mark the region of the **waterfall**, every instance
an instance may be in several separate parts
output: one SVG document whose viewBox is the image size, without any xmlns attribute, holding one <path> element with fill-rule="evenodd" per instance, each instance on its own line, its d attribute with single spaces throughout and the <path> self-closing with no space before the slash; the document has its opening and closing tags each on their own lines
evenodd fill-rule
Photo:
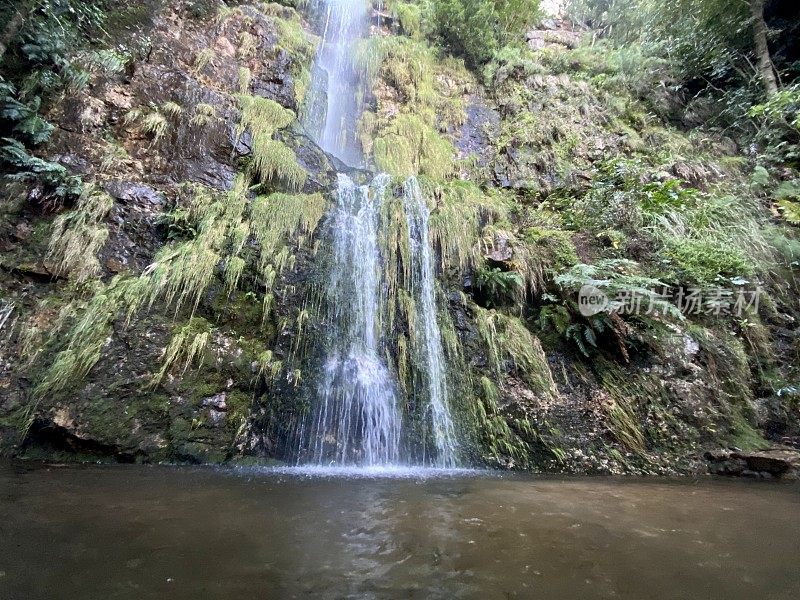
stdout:
<svg viewBox="0 0 800 600">
<path fill-rule="evenodd" d="M 332 261 L 324 296 L 326 300 L 326 355 L 315 400 L 299 428 L 297 458 L 300 463 L 373 466 L 400 464 L 404 416 L 397 401 L 398 386 L 385 358 L 387 332 L 382 331 L 379 315 L 387 288 L 379 243 L 381 236 L 381 204 L 392 179 L 386 174 L 377 175 L 370 186 L 355 184 L 349 176 L 339 173 L 335 206 L 328 218 Z M 323 149 L 350 165 L 360 165 L 364 160 L 355 135 L 359 112 L 357 93 L 359 78 L 353 60 L 354 47 L 367 31 L 367 4 L 362 0 L 320 0 L 311 8 L 323 32 L 303 126 Z M 457 465 L 454 428 L 448 406 L 446 370 L 436 309 L 433 258 L 428 229 L 429 212 L 415 178 L 406 181 L 404 203 L 412 257 L 410 291 L 420 308 L 414 324 L 414 345 L 430 403 L 422 408 L 425 432 L 431 432 L 437 455 L 422 462 L 448 468 Z"/>
<path fill-rule="evenodd" d="M 329 323 L 329 343 L 318 403 L 301 435 L 301 461 L 317 463 L 379 465 L 398 463 L 402 419 L 397 406 L 393 380 L 380 355 L 380 335 L 377 319 L 381 278 L 377 233 L 380 203 L 390 179 L 385 175 L 376 176 L 372 188 L 356 185 L 347 176 L 340 174 L 338 178 L 337 202 L 330 220 L 333 239 L 333 263 L 326 291 Z"/>
<path fill-rule="evenodd" d="M 363 0 L 316 0 L 310 9 L 322 27 L 322 38 L 317 53 L 309 95 L 309 105 L 304 122 L 305 127 L 322 149 L 333 154 L 347 164 L 356 166 L 361 164 L 362 154 L 356 135 L 356 123 L 359 116 L 357 93 L 359 78 L 354 63 L 354 53 L 357 42 L 364 37 L 367 30 L 367 3 Z"/>
<path fill-rule="evenodd" d="M 417 303 L 418 308 L 416 317 L 418 322 L 415 328 L 415 346 L 428 370 L 424 374 L 427 384 L 430 403 L 431 426 L 437 451 L 435 462 L 439 467 L 452 467 L 456 465 L 456 442 L 454 428 L 449 408 L 445 362 L 435 300 L 435 283 L 432 250 L 429 238 L 429 211 L 416 178 L 411 177 L 404 184 L 404 207 L 408 224 L 410 253 L 412 258 L 411 281 L 411 291 Z"/>
</svg>

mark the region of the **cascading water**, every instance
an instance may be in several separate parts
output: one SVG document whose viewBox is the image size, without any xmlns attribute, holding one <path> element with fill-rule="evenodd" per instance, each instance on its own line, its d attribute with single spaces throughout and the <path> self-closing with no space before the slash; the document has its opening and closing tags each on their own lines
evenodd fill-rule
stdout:
<svg viewBox="0 0 800 600">
<path fill-rule="evenodd" d="M 367 27 L 367 3 L 363 0 L 316 0 L 311 9 L 322 26 L 322 38 L 316 57 L 310 91 L 309 108 L 304 119 L 306 130 L 310 132 L 320 147 L 350 165 L 359 166 L 362 161 L 362 154 L 355 133 L 359 112 L 356 91 L 360 82 L 354 62 L 354 52 L 357 42 L 364 37 Z"/>
<path fill-rule="evenodd" d="M 383 357 L 385 345 L 378 315 L 386 285 L 379 243 L 381 203 L 392 179 L 386 174 L 377 175 L 370 186 L 357 186 L 347 175 L 338 174 L 337 202 L 328 220 L 332 241 L 332 265 L 325 291 L 328 339 L 321 383 L 311 411 L 299 426 L 298 462 L 317 465 L 350 465 L 377 466 L 401 463 L 403 417 L 399 407 L 395 380 Z M 356 92 L 360 79 L 353 60 L 355 45 L 367 30 L 367 4 L 362 0 L 319 0 L 311 9 L 321 25 L 322 39 L 314 67 L 309 104 L 304 119 L 305 128 L 323 149 L 350 165 L 360 165 L 364 162 L 355 134 L 359 111 Z M 423 462 L 446 468 L 457 466 L 457 445 L 449 410 L 444 357 L 436 310 L 432 251 L 428 233 L 428 210 L 415 179 L 406 182 L 404 203 L 412 252 L 412 293 L 421 308 L 414 326 L 416 346 L 430 401 L 424 416 L 426 431 L 431 431 L 437 456 L 423 458 Z"/>
<path fill-rule="evenodd" d="M 377 237 L 379 203 L 390 180 L 386 175 L 376 176 L 371 190 L 366 186 L 356 186 L 347 176 L 340 174 L 338 178 L 337 203 L 330 221 L 333 238 L 333 265 L 326 291 L 330 337 L 319 401 L 302 432 L 300 443 L 307 456 L 300 455 L 301 460 L 318 464 L 343 464 L 384 465 L 398 462 L 402 419 L 397 406 L 393 379 L 380 356 L 379 347 L 380 340 L 377 320 L 380 288 L 380 260 Z"/>
<path fill-rule="evenodd" d="M 417 323 L 414 328 L 415 344 L 427 369 L 424 374 L 429 392 L 431 424 L 437 453 L 435 464 L 440 467 L 452 467 L 456 466 L 457 446 L 454 429 L 449 407 L 445 362 L 435 300 L 435 283 L 432 251 L 429 239 L 429 211 L 416 178 L 411 177 L 404 184 L 404 204 L 409 234 L 409 243 L 412 264 L 411 275 L 411 291 L 417 302 Z"/>
</svg>

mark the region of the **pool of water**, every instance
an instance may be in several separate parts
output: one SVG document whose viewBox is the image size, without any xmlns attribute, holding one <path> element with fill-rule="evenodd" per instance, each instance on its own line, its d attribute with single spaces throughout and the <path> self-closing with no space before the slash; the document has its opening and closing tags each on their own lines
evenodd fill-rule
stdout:
<svg viewBox="0 0 800 600">
<path fill-rule="evenodd" d="M 775 599 L 800 597 L 800 491 L 796 485 L 706 480 L 548 479 L 477 472 L 393 469 L 368 472 L 321 469 L 228 470 L 176 467 L 34 467 L 0 463 L 0 598 L 193 598 L 522 598 Z"/>
</svg>

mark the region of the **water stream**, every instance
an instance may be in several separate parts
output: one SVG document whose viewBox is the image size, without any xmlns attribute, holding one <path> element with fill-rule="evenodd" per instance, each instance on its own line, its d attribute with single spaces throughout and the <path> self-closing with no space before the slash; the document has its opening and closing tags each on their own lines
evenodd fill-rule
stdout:
<svg viewBox="0 0 800 600">
<path fill-rule="evenodd" d="M 328 310 L 328 352 L 318 400 L 300 433 L 300 462 L 319 464 L 361 464 L 367 466 L 397 463 L 400 457 L 399 448 L 402 420 L 397 406 L 394 382 L 380 354 L 380 334 L 377 319 L 380 289 L 380 260 L 377 237 L 378 211 L 389 177 L 383 174 L 376 177 L 372 187 L 355 185 L 347 176 L 339 174 L 337 201 L 330 218 L 333 241 L 333 263 L 326 291 Z"/>
<path fill-rule="evenodd" d="M 359 79 L 354 59 L 356 45 L 365 35 L 368 29 L 367 4 L 364 0 L 312 0 L 309 10 L 321 31 L 321 40 L 315 60 L 309 94 L 309 108 L 306 112 L 304 126 L 321 148 L 351 166 L 360 166 L 363 159 L 356 133 L 356 124 L 360 115 L 357 97 Z"/>
<path fill-rule="evenodd" d="M 414 329 L 415 343 L 427 368 L 423 374 L 426 381 L 430 405 L 430 417 L 437 454 L 433 462 L 439 467 L 454 467 L 457 463 L 457 444 L 454 425 L 450 414 L 445 360 L 438 321 L 435 288 L 434 261 L 429 236 L 429 210 L 416 179 L 411 177 L 404 184 L 404 205 L 408 226 L 412 259 L 411 280 L 411 292 L 417 303 L 417 323 Z"/>
</svg>

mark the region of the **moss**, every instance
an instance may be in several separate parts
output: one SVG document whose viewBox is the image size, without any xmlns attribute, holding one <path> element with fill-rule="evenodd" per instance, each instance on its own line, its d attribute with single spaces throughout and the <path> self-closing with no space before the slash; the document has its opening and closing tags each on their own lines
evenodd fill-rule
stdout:
<svg viewBox="0 0 800 600">
<path fill-rule="evenodd" d="M 397 18 L 403 33 L 415 39 L 419 37 L 421 33 L 422 15 L 422 8 L 416 4 L 404 2 L 399 2 L 392 5 L 392 12 Z"/>
<path fill-rule="evenodd" d="M 183 111 L 183 107 L 176 102 L 172 101 L 168 101 L 161 105 L 161 111 L 168 116 L 173 119 L 179 118 Z"/>
<path fill-rule="evenodd" d="M 454 267 L 462 271 L 468 268 L 474 268 L 480 260 L 481 250 L 482 230 L 484 225 L 507 219 L 511 205 L 507 198 L 497 193 L 485 193 L 473 183 L 468 181 L 434 182 L 423 179 L 420 184 L 426 197 L 438 199 L 430 218 L 430 228 L 432 241 L 438 248 L 443 270 Z"/>
<path fill-rule="evenodd" d="M 141 121 L 141 127 L 144 132 L 152 135 L 154 142 L 158 142 L 166 133 L 169 127 L 169 123 L 165 116 L 155 109 L 144 116 Z"/>
<path fill-rule="evenodd" d="M 108 238 L 108 228 L 104 221 L 113 206 L 113 200 L 109 195 L 88 187 L 81 196 L 76 207 L 73 211 L 58 216 L 53 223 L 53 229 L 47 252 L 47 260 L 51 262 L 55 275 L 70 274 L 77 282 L 82 282 L 99 273 L 101 268 L 98 259 L 98 253 L 105 245 Z"/>
<path fill-rule="evenodd" d="M 432 128 L 415 115 L 400 114 L 381 133 L 374 141 L 374 156 L 377 167 L 381 170 L 395 176 L 426 175 L 434 179 L 445 179 L 453 173 L 455 150 L 451 143 L 444 139 Z"/>
<path fill-rule="evenodd" d="M 711 239 L 676 239 L 667 244 L 666 255 L 676 272 L 677 281 L 695 283 L 701 286 L 710 286 L 723 280 L 735 277 L 747 277 L 751 275 L 754 269 L 752 264 L 740 249 L 721 240 Z"/>
<path fill-rule="evenodd" d="M 556 272 L 568 269 L 579 262 L 576 247 L 572 239 L 572 232 L 561 230 L 547 229 L 535 227 L 524 230 L 523 237 L 533 248 L 533 252 L 540 256 L 547 269 Z"/>
<path fill-rule="evenodd" d="M 175 364 L 183 363 L 182 373 L 185 373 L 191 364 L 196 361 L 202 362 L 202 357 L 206 350 L 212 330 L 211 326 L 205 319 L 198 317 L 192 317 L 186 324 L 176 328 L 169 344 L 165 350 L 161 368 L 153 377 L 150 384 L 154 386 L 160 383 Z"/>
<path fill-rule="evenodd" d="M 472 304 L 471 309 L 475 316 L 478 332 L 489 353 L 494 371 L 499 375 L 504 373 L 509 363 L 532 388 L 536 392 L 548 398 L 556 398 L 559 394 L 551 373 L 547 359 L 537 338 L 533 336 L 520 319 L 494 310 L 487 310 Z"/>
<path fill-rule="evenodd" d="M 242 31 L 239 35 L 237 53 L 237 58 L 247 61 L 255 52 L 257 45 L 257 38 L 247 31 Z"/>
<path fill-rule="evenodd" d="M 193 70 L 196 75 L 201 73 L 206 66 L 216 58 L 216 52 L 211 48 L 204 48 L 196 54 L 193 65 Z"/>
<path fill-rule="evenodd" d="M 294 121 L 295 117 L 294 113 L 270 99 L 240 94 L 238 98 L 241 106 L 241 117 L 238 131 L 240 136 L 248 128 L 252 135 L 253 170 L 263 181 L 267 182 L 278 179 L 294 190 L 299 189 L 305 182 L 308 174 L 298 163 L 294 152 L 282 142 L 272 139 L 275 132 L 286 127 Z"/>
<path fill-rule="evenodd" d="M 253 139 L 253 164 L 254 170 L 261 180 L 267 182 L 278 180 L 292 190 L 298 190 L 303 186 L 307 178 L 308 174 L 303 167 L 299 165 L 294 151 L 280 141 L 259 137 Z"/>
<path fill-rule="evenodd" d="M 250 87 L 252 78 L 252 74 L 251 70 L 247 67 L 239 67 L 239 93 L 246 95 L 250 95 Z"/>
<path fill-rule="evenodd" d="M 364 83 L 367 94 L 376 90 L 377 112 L 360 125 L 359 134 L 365 152 L 373 151 L 377 167 L 397 176 L 425 174 L 438 179 L 444 179 L 454 171 L 455 148 L 439 133 L 463 123 L 465 115 L 462 97 L 474 81 L 461 62 L 454 60 L 440 60 L 436 52 L 424 43 L 406 38 L 392 37 L 372 37 L 357 47 L 357 60 L 366 74 Z M 395 94 L 402 104 L 399 115 L 396 107 L 385 103 L 393 103 Z M 393 91 L 388 94 L 381 90 L 387 86 Z M 373 145 L 372 132 L 377 136 Z"/>
<path fill-rule="evenodd" d="M 226 426 L 237 434 L 247 422 L 250 416 L 254 399 L 253 395 L 238 390 L 234 390 L 226 394 L 226 404 L 228 408 Z"/>
<path fill-rule="evenodd" d="M 198 103 L 195 108 L 195 113 L 191 120 L 191 124 L 198 127 L 205 127 L 217 117 L 216 109 L 212 105 L 204 103 Z"/>
</svg>

